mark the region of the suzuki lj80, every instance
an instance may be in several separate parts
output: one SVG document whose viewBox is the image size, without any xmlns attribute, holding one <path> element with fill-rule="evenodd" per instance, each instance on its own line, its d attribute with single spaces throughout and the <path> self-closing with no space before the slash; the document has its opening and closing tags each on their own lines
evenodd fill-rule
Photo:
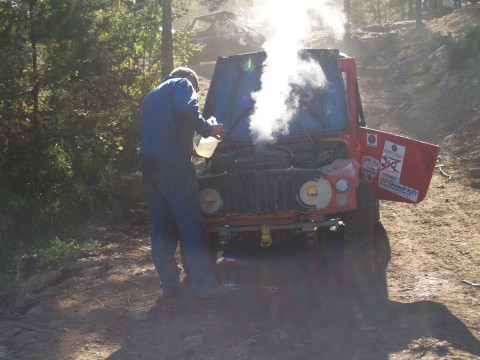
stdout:
<svg viewBox="0 0 480 360">
<path fill-rule="evenodd" d="M 261 79 L 267 57 L 265 52 L 236 55 L 218 59 L 204 106 L 204 118 L 214 117 L 225 126 L 225 134 L 212 156 L 206 159 L 203 170 L 197 171 L 201 205 L 213 249 L 239 245 L 254 238 L 263 248 L 281 240 L 296 241 L 300 239 L 312 248 L 316 248 L 327 233 L 333 230 L 340 234 L 346 247 L 362 256 L 371 252 L 374 244 L 375 226 L 379 221 L 379 199 L 407 203 L 419 203 L 426 196 L 439 151 L 438 146 L 366 127 L 357 80 L 355 60 L 334 49 L 305 49 L 298 54 L 301 58 L 319 65 L 325 76 L 325 85 L 292 86 L 292 96 L 296 97 L 294 113 L 286 128 L 276 134 L 274 142 L 255 142 L 250 122 L 255 106 L 254 94 L 262 89 Z"/>
</svg>

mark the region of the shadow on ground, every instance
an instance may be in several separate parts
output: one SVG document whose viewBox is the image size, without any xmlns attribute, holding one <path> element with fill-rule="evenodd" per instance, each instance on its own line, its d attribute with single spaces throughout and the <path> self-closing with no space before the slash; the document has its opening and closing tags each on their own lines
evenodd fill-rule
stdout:
<svg viewBox="0 0 480 360">
<path fill-rule="evenodd" d="M 239 257 L 236 261 L 220 264 L 219 273 L 222 278 L 233 282 L 239 287 L 228 299 L 199 300 L 187 295 L 178 300 L 159 299 L 149 312 L 148 319 L 142 322 L 132 322 L 118 340 L 123 346 L 108 358 L 112 360 L 144 358 L 157 359 L 388 359 L 389 354 L 408 349 L 413 341 L 424 338 L 431 338 L 448 342 L 449 346 L 476 355 L 480 355 L 480 344 L 464 324 L 460 321 L 443 305 L 430 301 L 403 303 L 389 301 L 385 271 L 389 256 L 388 239 L 384 230 L 380 227 L 377 236 L 380 240 L 381 258 L 377 280 L 370 282 L 360 276 L 354 281 L 342 277 L 342 257 L 338 247 L 332 246 L 322 253 L 312 253 L 304 250 L 286 249 L 277 249 L 261 255 Z M 442 356 L 448 349 L 434 346 L 431 350 Z"/>
</svg>

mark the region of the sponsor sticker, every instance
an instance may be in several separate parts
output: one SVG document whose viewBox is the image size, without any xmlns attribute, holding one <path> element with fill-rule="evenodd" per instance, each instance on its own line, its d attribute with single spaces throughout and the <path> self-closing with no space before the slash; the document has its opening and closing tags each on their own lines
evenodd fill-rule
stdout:
<svg viewBox="0 0 480 360">
<path fill-rule="evenodd" d="M 394 143 L 389 141 L 385 141 L 384 147 L 380 164 L 380 175 L 389 175 L 389 179 L 390 178 L 399 182 L 405 153 L 405 147 Z"/>
<path fill-rule="evenodd" d="M 375 134 L 367 133 L 367 145 L 373 147 L 377 147 L 377 135 Z"/>
<path fill-rule="evenodd" d="M 404 198 L 415 202 L 417 201 L 419 192 L 415 189 L 409 187 L 405 185 L 400 184 L 385 177 L 380 177 L 379 182 L 379 187 L 386 190 L 391 192 Z"/>
<path fill-rule="evenodd" d="M 378 173 L 380 166 L 380 162 L 376 159 L 372 157 L 368 156 L 364 156 L 361 160 L 361 169 L 363 177 L 366 182 L 371 183 L 376 177 Z"/>
<path fill-rule="evenodd" d="M 419 192 L 418 190 L 414 189 L 400 183 L 400 179 L 406 148 L 402 146 L 386 140 L 380 162 L 379 177 L 379 187 L 411 201 L 416 202 L 418 198 Z"/>
</svg>

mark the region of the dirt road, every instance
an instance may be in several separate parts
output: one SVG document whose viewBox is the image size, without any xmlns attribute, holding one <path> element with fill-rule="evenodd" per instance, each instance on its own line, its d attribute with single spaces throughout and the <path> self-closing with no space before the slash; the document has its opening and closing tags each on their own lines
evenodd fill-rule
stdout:
<svg viewBox="0 0 480 360">
<path fill-rule="evenodd" d="M 145 235 L 110 247 L 110 254 L 104 252 L 85 259 L 76 274 L 60 284 L 46 290 L 40 297 L 41 301 L 21 316 L 2 320 L 2 343 L 7 347 L 12 359 L 243 359 L 478 359 L 480 355 L 479 289 L 461 280 L 479 280 L 478 226 L 464 213 L 478 204 L 479 194 L 454 182 L 448 182 L 436 173 L 427 201 L 414 207 L 382 203 L 382 226 L 376 231 L 384 266 L 375 285 L 359 279 L 354 283 L 342 280 L 340 252 L 334 241 L 326 247 L 326 251 L 315 253 L 289 247 L 271 249 L 268 253 L 239 256 L 235 262 L 225 262 L 219 265 L 219 273 L 223 279 L 232 281 L 238 288 L 231 298 L 219 300 L 198 300 L 188 295 L 177 301 L 162 298 L 157 283 L 157 277 L 150 262 L 148 240 Z"/>
<path fill-rule="evenodd" d="M 442 99 L 418 107 L 410 103 L 415 96 L 410 87 L 419 77 L 411 79 L 397 60 L 400 53 L 408 54 L 414 41 L 428 41 L 429 34 L 423 38 L 406 30 L 392 37 L 366 40 L 352 50 L 359 63 L 359 73 L 367 119 L 371 127 L 397 132 L 442 144 L 442 174 L 439 169 L 435 172 L 427 198 L 416 206 L 381 202 L 382 224 L 377 230 L 380 267 L 377 280 L 373 283 L 359 277 L 353 282 L 341 277 L 342 259 L 336 240 L 329 241 L 321 252 L 309 252 L 300 247 L 282 246 L 263 253 L 238 255 L 235 261 L 223 261 L 218 267 L 220 277 L 231 282 L 235 295 L 223 300 L 198 300 L 188 295 L 177 301 L 162 298 L 157 276 L 151 263 L 146 217 L 140 210 L 111 226 L 94 229 L 94 235 L 109 244 L 97 250 L 86 252 L 83 257 L 63 270 L 51 285 L 39 290 L 26 281 L 11 290 L 10 300 L 17 301 L 16 310 L 0 309 L 0 359 L 113 359 L 117 360 L 146 359 L 369 359 L 480 359 L 480 288 L 474 284 L 480 283 L 480 191 L 470 186 L 467 169 L 477 160 L 471 152 L 455 152 L 461 142 L 471 149 L 470 135 L 457 132 L 448 125 L 449 117 L 438 117 Z M 441 124 L 438 128 L 431 129 L 433 110 Z M 459 114 L 466 110 L 464 104 L 450 111 Z M 444 140 L 445 131 L 452 131 L 453 136 Z"/>
</svg>

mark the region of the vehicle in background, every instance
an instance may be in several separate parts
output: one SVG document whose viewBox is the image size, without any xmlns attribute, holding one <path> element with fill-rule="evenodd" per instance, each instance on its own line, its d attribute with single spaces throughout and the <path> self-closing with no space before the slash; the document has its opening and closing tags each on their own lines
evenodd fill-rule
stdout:
<svg viewBox="0 0 480 360">
<path fill-rule="evenodd" d="M 189 60 L 189 65 L 193 65 L 203 62 L 216 61 L 219 56 L 225 56 L 249 52 L 260 51 L 262 45 L 265 40 L 264 36 L 248 26 L 240 22 L 237 16 L 233 13 L 225 11 L 220 11 L 213 13 L 195 17 L 189 29 L 194 35 L 193 41 L 195 45 L 202 46 L 202 50 L 198 52 L 193 53 Z"/>
</svg>

